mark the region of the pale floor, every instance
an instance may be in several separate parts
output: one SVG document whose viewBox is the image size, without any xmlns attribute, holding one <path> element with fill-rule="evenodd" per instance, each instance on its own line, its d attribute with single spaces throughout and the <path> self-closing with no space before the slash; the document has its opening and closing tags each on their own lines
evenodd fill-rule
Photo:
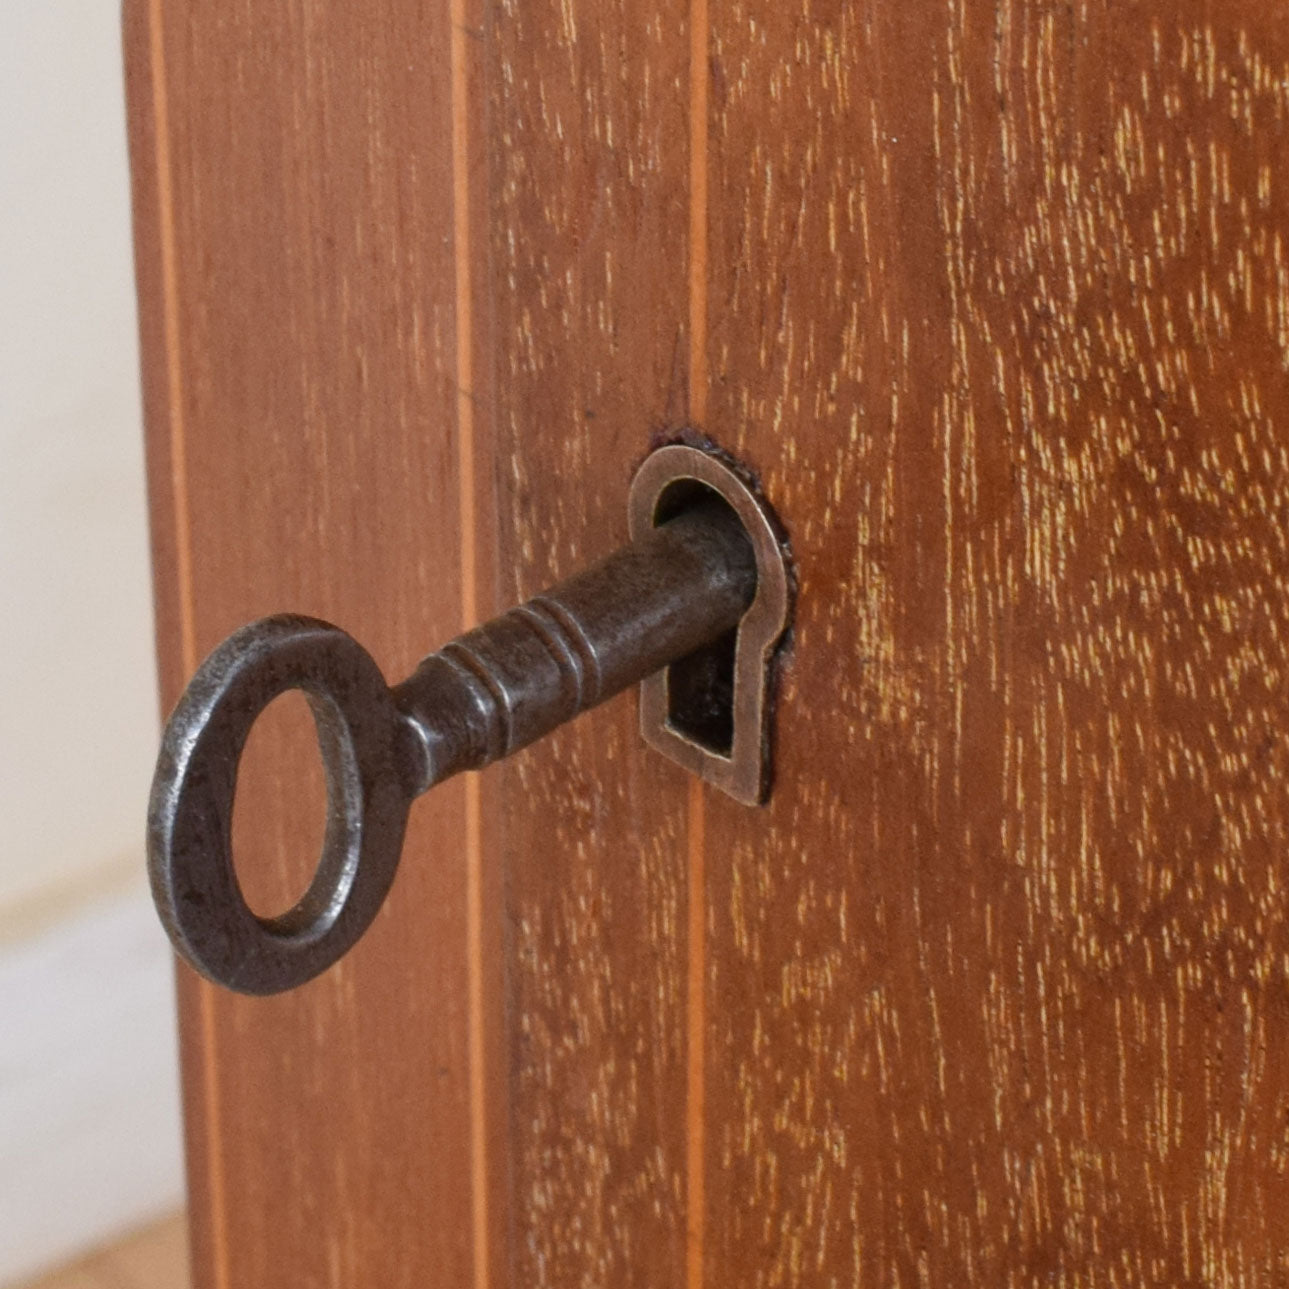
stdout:
<svg viewBox="0 0 1289 1289">
<path fill-rule="evenodd" d="M 189 1289 L 189 1274 L 186 1220 L 183 1214 L 177 1214 L 156 1224 L 131 1234 L 58 1271 L 15 1289 Z"/>
</svg>

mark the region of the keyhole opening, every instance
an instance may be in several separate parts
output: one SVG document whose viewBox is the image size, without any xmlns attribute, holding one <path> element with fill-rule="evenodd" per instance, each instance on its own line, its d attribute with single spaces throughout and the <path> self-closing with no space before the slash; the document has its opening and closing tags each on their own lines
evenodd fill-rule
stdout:
<svg viewBox="0 0 1289 1289">
<path fill-rule="evenodd" d="M 738 631 L 737 625 L 712 642 L 677 661 L 667 669 L 667 725 L 676 733 L 715 755 L 728 758 L 732 755 L 734 734 L 734 693 Z M 654 525 L 662 524 L 699 503 L 719 505 L 742 528 L 743 524 L 734 508 L 717 490 L 693 478 L 681 478 L 668 485 L 659 495 L 654 514 Z"/>
</svg>

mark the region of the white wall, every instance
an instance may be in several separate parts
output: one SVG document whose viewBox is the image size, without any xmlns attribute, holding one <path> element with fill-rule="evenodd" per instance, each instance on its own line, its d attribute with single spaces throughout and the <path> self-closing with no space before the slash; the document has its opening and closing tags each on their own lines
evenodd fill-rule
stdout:
<svg viewBox="0 0 1289 1289">
<path fill-rule="evenodd" d="M 0 1283 L 179 1201 L 180 1178 L 169 957 L 141 884 L 143 816 L 157 730 L 117 0 L 4 0 L 4 38 L 0 42 L 0 821 Z"/>
</svg>

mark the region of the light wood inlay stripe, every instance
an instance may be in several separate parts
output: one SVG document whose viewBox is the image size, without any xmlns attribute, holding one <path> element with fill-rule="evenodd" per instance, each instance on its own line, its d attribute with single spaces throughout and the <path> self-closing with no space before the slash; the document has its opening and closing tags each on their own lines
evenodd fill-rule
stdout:
<svg viewBox="0 0 1289 1289">
<path fill-rule="evenodd" d="M 150 0 L 150 54 L 151 58 L 161 261 L 163 282 L 168 414 L 176 547 L 175 574 L 177 579 L 182 661 L 188 675 L 197 667 L 191 545 L 191 526 L 186 461 L 186 446 L 179 312 L 179 279 L 177 259 L 164 33 L 161 0 Z"/>
<path fill-rule="evenodd" d="M 181 655 L 185 676 L 191 675 L 197 666 L 191 530 L 183 392 L 183 377 L 179 309 L 179 280 L 162 0 L 149 0 L 149 53 L 151 68 L 163 305 L 171 482 L 174 512 L 175 564 Z M 202 981 L 198 987 L 203 1113 L 205 1126 L 214 1289 L 229 1289 L 226 1187 L 213 987 Z"/>
<path fill-rule="evenodd" d="M 466 0 L 451 0 L 451 87 L 456 354 L 459 501 L 461 544 L 461 605 L 463 630 L 478 624 L 478 564 L 475 497 L 476 478 L 473 405 L 473 320 L 470 271 L 471 253 L 469 98 Z M 468 1071 L 470 1127 L 470 1178 L 472 1202 L 474 1289 L 487 1289 L 490 1282 L 485 1048 L 486 1030 L 483 944 L 482 788 L 477 774 L 465 775 L 466 925 L 468 988 Z"/>
<path fill-rule="evenodd" d="M 691 779 L 688 802 L 687 1031 L 686 1274 L 687 1289 L 703 1289 L 705 1207 L 705 1096 L 706 962 L 705 807 L 702 783 Z M 707 415 L 707 194 L 708 60 L 709 26 L 707 0 L 690 0 L 690 168 L 689 289 L 689 421 L 702 427 Z"/>
</svg>

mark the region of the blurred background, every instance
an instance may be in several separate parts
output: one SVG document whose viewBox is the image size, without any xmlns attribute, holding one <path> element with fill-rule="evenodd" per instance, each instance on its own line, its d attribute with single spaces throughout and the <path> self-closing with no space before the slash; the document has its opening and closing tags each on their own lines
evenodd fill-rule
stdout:
<svg viewBox="0 0 1289 1289">
<path fill-rule="evenodd" d="M 184 1281 L 181 1153 L 171 960 L 143 880 L 143 818 L 157 731 L 118 0 L 9 0 L 0 52 L 0 605 L 0 1099 L 0 1286 L 72 1284 L 79 1289 L 180 1289 Z"/>
</svg>

